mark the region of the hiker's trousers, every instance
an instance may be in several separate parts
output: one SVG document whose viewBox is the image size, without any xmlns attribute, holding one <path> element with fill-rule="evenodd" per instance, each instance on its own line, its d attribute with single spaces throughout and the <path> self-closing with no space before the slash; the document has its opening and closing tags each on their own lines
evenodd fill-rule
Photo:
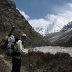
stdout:
<svg viewBox="0 0 72 72">
<path fill-rule="evenodd" d="M 20 72 L 21 62 L 21 56 L 20 59 L 16 58 L 17 57 L 12 57 L 12 72 Z"/>
</svg>

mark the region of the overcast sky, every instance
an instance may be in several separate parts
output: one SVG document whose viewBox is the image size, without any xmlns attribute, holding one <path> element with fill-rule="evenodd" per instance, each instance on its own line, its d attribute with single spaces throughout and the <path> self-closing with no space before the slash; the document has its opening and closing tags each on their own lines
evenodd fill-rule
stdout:
<svg viewBox="0 0 72 72">
<path fill-rule="evenodd" d="M 72 21 L 72 0 L 15 0 L 16 5 L 20 12 L 29 22 L 33 27 L 39 27 L 43 26 L 44 30 L 46 27 L 49 29 L 49 32 L 59 31 L 61 28 L 69 22 Z"/>
</svg>

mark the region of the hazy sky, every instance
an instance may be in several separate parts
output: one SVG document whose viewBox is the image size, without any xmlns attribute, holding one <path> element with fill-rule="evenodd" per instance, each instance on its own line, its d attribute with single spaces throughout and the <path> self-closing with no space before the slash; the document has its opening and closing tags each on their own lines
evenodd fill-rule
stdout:
<svg viewBox="0 0 72 72">
<path fill-rule="evenodd" d="M 63 27 L 65 25 L 69 22 L 72 21 L 72 0 L 15 0 L 16 6 L 18 10 L 19 8 L 20 13 L 24 16 L 33 27 L 43 27 L 43 30 L 45 30 L 41 33 L 45 33 L 46 29 L 47 29 L 47 27 L 49 32 L 53 32 L 60 31 Z"/>
</svg>

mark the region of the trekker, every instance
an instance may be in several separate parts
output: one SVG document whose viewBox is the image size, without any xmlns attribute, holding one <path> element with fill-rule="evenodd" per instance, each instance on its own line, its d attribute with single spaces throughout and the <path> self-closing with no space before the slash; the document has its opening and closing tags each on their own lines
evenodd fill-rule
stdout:
<svg viewBox="0 0 72 72">
<path fill-rule="evenodd" d="M 22 34 L 20 38 L 21 39 L 17 39 L 18 41 L 16 43 L 14 48 L 15 50 L 14 49 L 14 54 L 12 58 L 12 72 L 20 72 L 21 62 L 21 54 L 26 53 L 28 53 L 28 49 L 24 49 L 22 43 L 22 41 L 26 39 L 26 34 Z"/>
<path fill-rule="evenodd" d="M 7 39 L 4 45 L 4 48 L 7 47 L 7 51 L 6 51 L 8 56 L 11 56 L 12 60 L 12 71 L 10 72 L 20 72 L 21 62 L 21 54 L 22 54 L 26 53 L 24 54 L 29 53 L 27 52 L 31 50 L 25 49 L 24 50 L 23 43 L 22 45 L 23 41 L 27 40 L 26 39 L 26 34 L 24 33 L 23 32 L 19 38 L 16 38 L 13 34 L 13 33 L 15 29 L 15 27 L 13 26 L 9 34 L 6 38 Z"/>
</svg>

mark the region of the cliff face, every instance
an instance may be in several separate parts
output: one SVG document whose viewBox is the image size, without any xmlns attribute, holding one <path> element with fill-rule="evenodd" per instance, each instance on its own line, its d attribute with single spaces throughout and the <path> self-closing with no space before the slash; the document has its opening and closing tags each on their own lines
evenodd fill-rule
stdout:
<svg viewBox="0 0 72 72">
<path fill-rule="evenodd" d="M 40 46 L 45 44 L 44 41 L 43 37 L 38 33 L 35 31 L 34 30 L 28 22 L 20 13 L 16 8 L 16 5 L 9 0 L 0 0 L 0 41 L 9 33 L 13 25 L 16 27 L 15 33 L 13 34 L 18 35 L 21 33 L 19 32 L 23 32 L 27 34 L 26 45 L 26 47 L 35 46 Z"/>
</svg>

